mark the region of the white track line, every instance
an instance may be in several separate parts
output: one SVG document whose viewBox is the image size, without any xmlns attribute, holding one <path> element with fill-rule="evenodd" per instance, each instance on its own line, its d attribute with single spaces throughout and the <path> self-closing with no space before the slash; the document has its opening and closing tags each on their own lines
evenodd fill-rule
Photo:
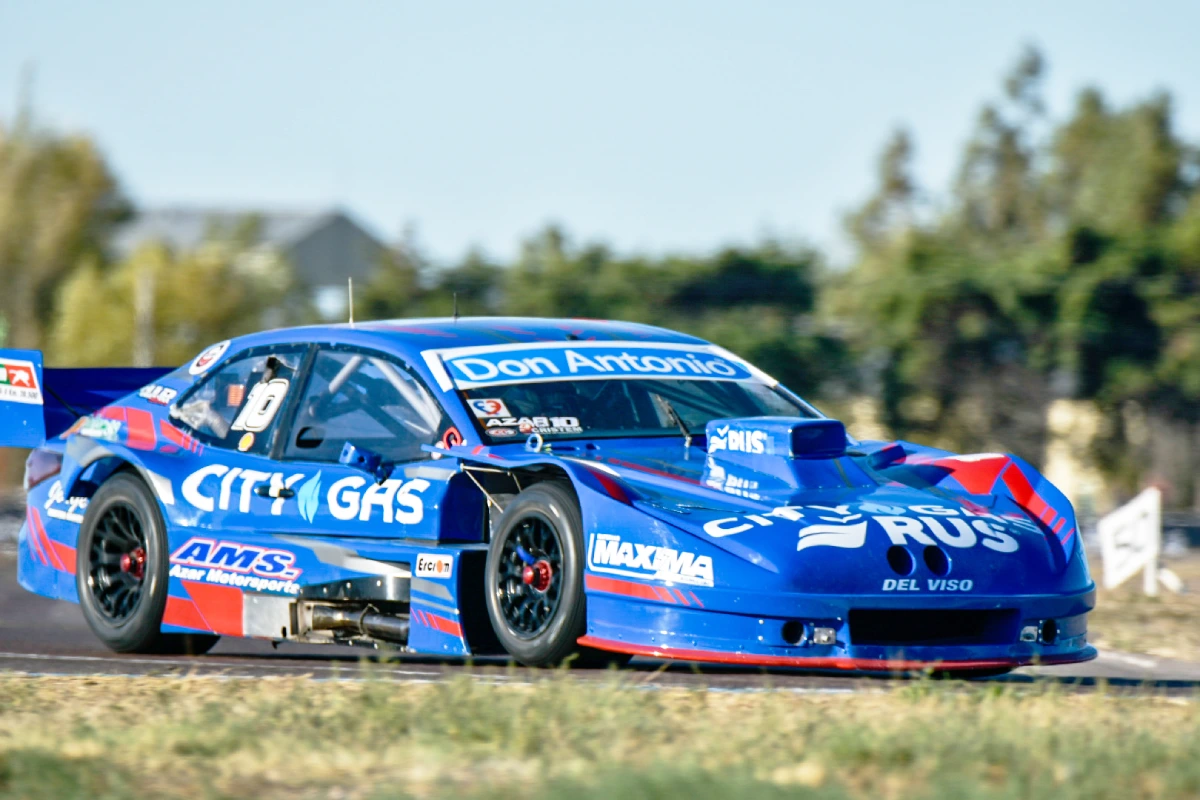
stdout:
<svg viewBox="0 0 1200 800">
<path fill-rule="evenodd" d="M 1099 656 L 1099 659 L 1106 659 L 1123 663 L 1142 669 L 1148 670 L 1153 669 L 1158 666 L 1158 662 L 1151 658 L 1111 651 L 1102 651 Z"/>
</svg>

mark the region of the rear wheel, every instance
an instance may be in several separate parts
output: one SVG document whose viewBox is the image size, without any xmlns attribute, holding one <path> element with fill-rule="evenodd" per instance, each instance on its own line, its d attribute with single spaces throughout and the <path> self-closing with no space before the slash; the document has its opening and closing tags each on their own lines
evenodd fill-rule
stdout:
<svg viewBox="0 0 1200 800">
<path fill-rule="evenodd" d="M 586 629 L 586 608 L 583 587 L 584 550 L 581 516 L 575 496 L 567 486 L 553 481 L 536 484 L 515 497 L 508 505 L 494 532 L 487 559 L 486 590 L 488 613 L 498 638 L 514 659 L 528 666 L 547 666 L 561 663 L 574 656 L 571 663 L 580 666 L 602 666 L 610 663 L 624 664 L 630 657 L 580 647 L 576 642 Z"/>
<path fill-rule="evenodd" d="M 81 608 L 88 625 L 107 647 L 118 652 L 200 654 L 211 648 L 220 637 L 208 635 L 163 634 L 160 629 L 168 592 L 168 557 L 165 527 L 155 498 L 143 481 L 129 473 L 119 473 L 102 485 L 90 502 L 80 532 L 76 557 L 76 582 Z"/>
</svg>

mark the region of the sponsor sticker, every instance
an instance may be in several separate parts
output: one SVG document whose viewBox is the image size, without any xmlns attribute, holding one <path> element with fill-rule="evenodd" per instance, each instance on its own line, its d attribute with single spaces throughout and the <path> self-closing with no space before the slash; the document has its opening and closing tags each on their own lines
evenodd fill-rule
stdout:
<svg viewBox="0 0 1200 800">
<path fill-rule="evenodd" d="M 472 411 L 477 418 L 507 417 L 511 416 L 503 400 L 496 398 L 481 398 L 479 399 L 472 399 L 468 401 Z"/>
<path fill-rule="evenodd" d="M 708 439 L 708 450 L 710 454 L 725 450 L 756 455 L 772 455 L 774 450 L 774 441 L 767 432 L 759 430 L 742 430 L 732 429 L 727 425 L 716 429 L 716 433 Z"/>
<path fill-rule="evenodd" d="M 269 489 L 270 513 L 274 516 L 281 515 L 288 499 L 281 490 L 290 489 L 307 476 L 303 472 L 286 476 L 281 472 L 267 472 L 237 467 L 232 468 L 219 464 L 211 464 L 195 470 L 183 480 L 181 487 L 182 496 L 189 505 L 203 512 L 226 511 L 235 508 L 242 513 L 250 513 L 252 500 L 256 498 L 255 489 L 259 484 L 267 484 Z"/>
<path fill-rule="evenodd" d="M 456 387 L 463 389 L 483 386 L 558 380 L 621 379 L 763 380 L 772 381 L 730 354 L 713 346 L 636 342 L 539 342 L 529 344 L 488 346 L 427 351 L 423 354 L 444 388 Z"/>
<path fill-rule="evenodd" d="M 489 436 L 496 437 L 509 437 L 518 435 L 518 431 L 513 428 L 498 427 L 485 430 Z"/>
<path fill-rule="evenodd" d="M 313 522 L 320 505 L 320 493 L 322 482 L 322 472 L 318 471 L 316 475 L 311 477 L 301 485 L 297 495 L 297 500 L 301 517 L 309 523 Z"/>
<path fill-rule="evenodd" d="M 496 418 L 489 419 L 486 424 L 486 430 L 491 435 L 495 435 L 494 430 L 511 429 L 515 428 L 517 432 L 527 435 L 532 433 L 551 434 L 581 434 L 583 429 L 578 418 L 574 417 L 557 417 L 536 416 L 518 418 L 514 417 Z"/>
<path fill-rule="evenodd" d="M 151 384 L 140 389 L 138 393 L 139 397 L 148 400 L 149 402 L 161 405 L 170 405 L 174 400 L 178 393 L 175 389 L 155 384 Z"/>
<path fill-rule="evenodd" d="M 39 405 L 43 405 L 43 399 L 40 387 L 37 380 L 37 373 L 33 362 L 5 358 L 0 360 L 0 401 Z"/>
<path fill-rule="evenodd" d="M 361 476 L 350 476 L 331 483 L 327 496 L 328 511 L 337 519 L 343 521 L 357 520 L 366 523 L 378 520 L 388 524 L 416 524 L 424 519 L 424 506 L 420 493 L 429 488 L 430 482 L 423 479 L 402 480 L 388 479 L 378 484 Z"/>
<path fill-rule="evenodd" d="M 973 590 L 973 579 L 927 579 L 923 581 L 916 579 L 885 579 L 882 584 L 881 590 L 885 592 L 969 592 Z"/>
<path fill-rule="evenodd" d="M 605 534 L 592 534 L 589 539 L 588 558 L 588 568 L 596 572 L 609 573 L 634 578 L 710 587 L 714 585 L 713 564 L 710 556 L 698 556 L 693 553 L 660 546 L 627 541 L 617 535 Z"/>
<path fill-rule="evenodd" d="M 303 573 L 295 565 L 296 555 L 290 551 L 198 537 L 193 537 L 170 556 L 170 577 L 238 587 L 255 591 L 298 594 L 300 587 L 293 582 Z"/>
<path fill-rule="evenodd" d="M 220 360 L 227 350 L 230 344 L 229 339 L 212 345 L 203 351 L 192 363 L 189 368 L 189 374 L 196 376 L 204 373 Z"/>
<path fill-rule="evenodd" d="M 704 532 L 715 539 L 782 524 L 797 526 L 797 551 L 819 546 L 858 549 L 865 545 L 870 521 L 874 523 L 893 545 L 913 544 L 927 546 L 940 544 L 954 548 L 970 548 L 981 546 L 999 553 L 1013 553 L 1019 549 L 1019 534 L 1041 534 L 1036 524 L 1017 515 L 1002 515 L 934 504 L 898 506 L 883 503 L 865 502 L 833 506 L 811 505 L 784 506 L 762 513 L 711 520 L 703 525 Z"/>
<path fill-rule="evenodd" d="M 235 510 L 243 514 L 250 513 L 254 504 L 269 501 L 271 515 L 282 515 L 287 503 L 295 501 L 301 518 L 312 523 L 322 505 L 322 474 L 268 472 L 210 463 L 194 471 L 182 481 L 181 492 L 185 501 L 194 508 L 207 513 Z M 378 484 L 364 476 L 352 475 L 330 483 L 324 497 L 328 512 L 339 521 L 380 522 L 388 524 L 416 524 L 424 520 L 424 504 L 420 494 L 431 486 L 430 482 L 421 478 L 406 480 L 390 479 Z M 257 487 L 265 484 L 268 489 L 265 500 L 259 498 Z"/>
<path fill-rule="evenodd" d="M 415 577 L 442 579 L 448 579 L 452 576 L 453 562 L 453 557 L 449 555 L 420 553 L 416 558 Z"/>
<path fill-rule="evenodd" d="M 281 407 L 288 391 L 289 383 L 288 379 L 274 379 L 264 383 L 258 383 L 251 389 L 248 399 L 231 427 L 233 431 L 263 432 L 269 427 Z"/>
<path fill-rule="evenodd" d="M 83 522 L 84 516 L 90 500 L 85 497 L 65 497 L 61 482 L 57 480 L 50 487 L 44 509 L 49 517 L 79 524 Z"/>
<path fill-rule="evenodd" d="M 78 430 L 80 435 L 100 440 L 114 442 L 118 441 L 121 428 L 121 422 L 117 420 L 112 420 L 89 416 L 85 418 Z"/>
<path fill-rule="evenodd" d="M 448 449 L 462 444 L 464 440 L 461 434 L 456 427 L 450 427 L 444 433 L 439 442 L 439 446 L 444 449 Z"/>
<path fill-rule="evenodd" d="M 255 441 L 255 437 L 253 433 L 247 432 L 240 439 L 237 448 L 240 452 L 245 452 L 251 449 Z"/>
</svg>

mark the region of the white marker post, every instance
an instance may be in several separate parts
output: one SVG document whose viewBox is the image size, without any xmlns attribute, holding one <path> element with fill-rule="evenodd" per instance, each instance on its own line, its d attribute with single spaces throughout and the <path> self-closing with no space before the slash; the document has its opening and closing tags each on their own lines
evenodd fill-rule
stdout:
<svg viewBox="0 0 1200 800">
<path fill-rule="evenodd" d="M 1143 569 L 1143 588 L 1145 595 L 1157 596 L 1159 581 L 1173 591 L 1181 591 L 1181 583 L 1177 576 L 1169 570 L 1160 568 L 1158 564 L 1161 548 L 1162 531 L 1161 520 L 1161 491 L 1151 486 L 1128 503 L 1107 515 L 1097 523 L 1103 564 L 1103 580 L 1105 588 L 1112 590 Z"/>
</svg>

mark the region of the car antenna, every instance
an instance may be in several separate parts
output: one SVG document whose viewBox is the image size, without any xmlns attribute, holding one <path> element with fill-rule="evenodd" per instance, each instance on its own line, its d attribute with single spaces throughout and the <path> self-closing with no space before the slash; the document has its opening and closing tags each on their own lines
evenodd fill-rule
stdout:
<svg viewBox="0 0 1200 800">
<path fill-rule="evenodd" d="M 353 277 L 348 277 L 348 300 L 349 320 L 349 324 L 352 328 L 355 325 L 354 316 Z"/>
<path fill-rule="evenodd" d="M 457 292 L 453 292 L 453 321 L 457 322 L 459 315 L 457 299 Z"/>
</svg>

